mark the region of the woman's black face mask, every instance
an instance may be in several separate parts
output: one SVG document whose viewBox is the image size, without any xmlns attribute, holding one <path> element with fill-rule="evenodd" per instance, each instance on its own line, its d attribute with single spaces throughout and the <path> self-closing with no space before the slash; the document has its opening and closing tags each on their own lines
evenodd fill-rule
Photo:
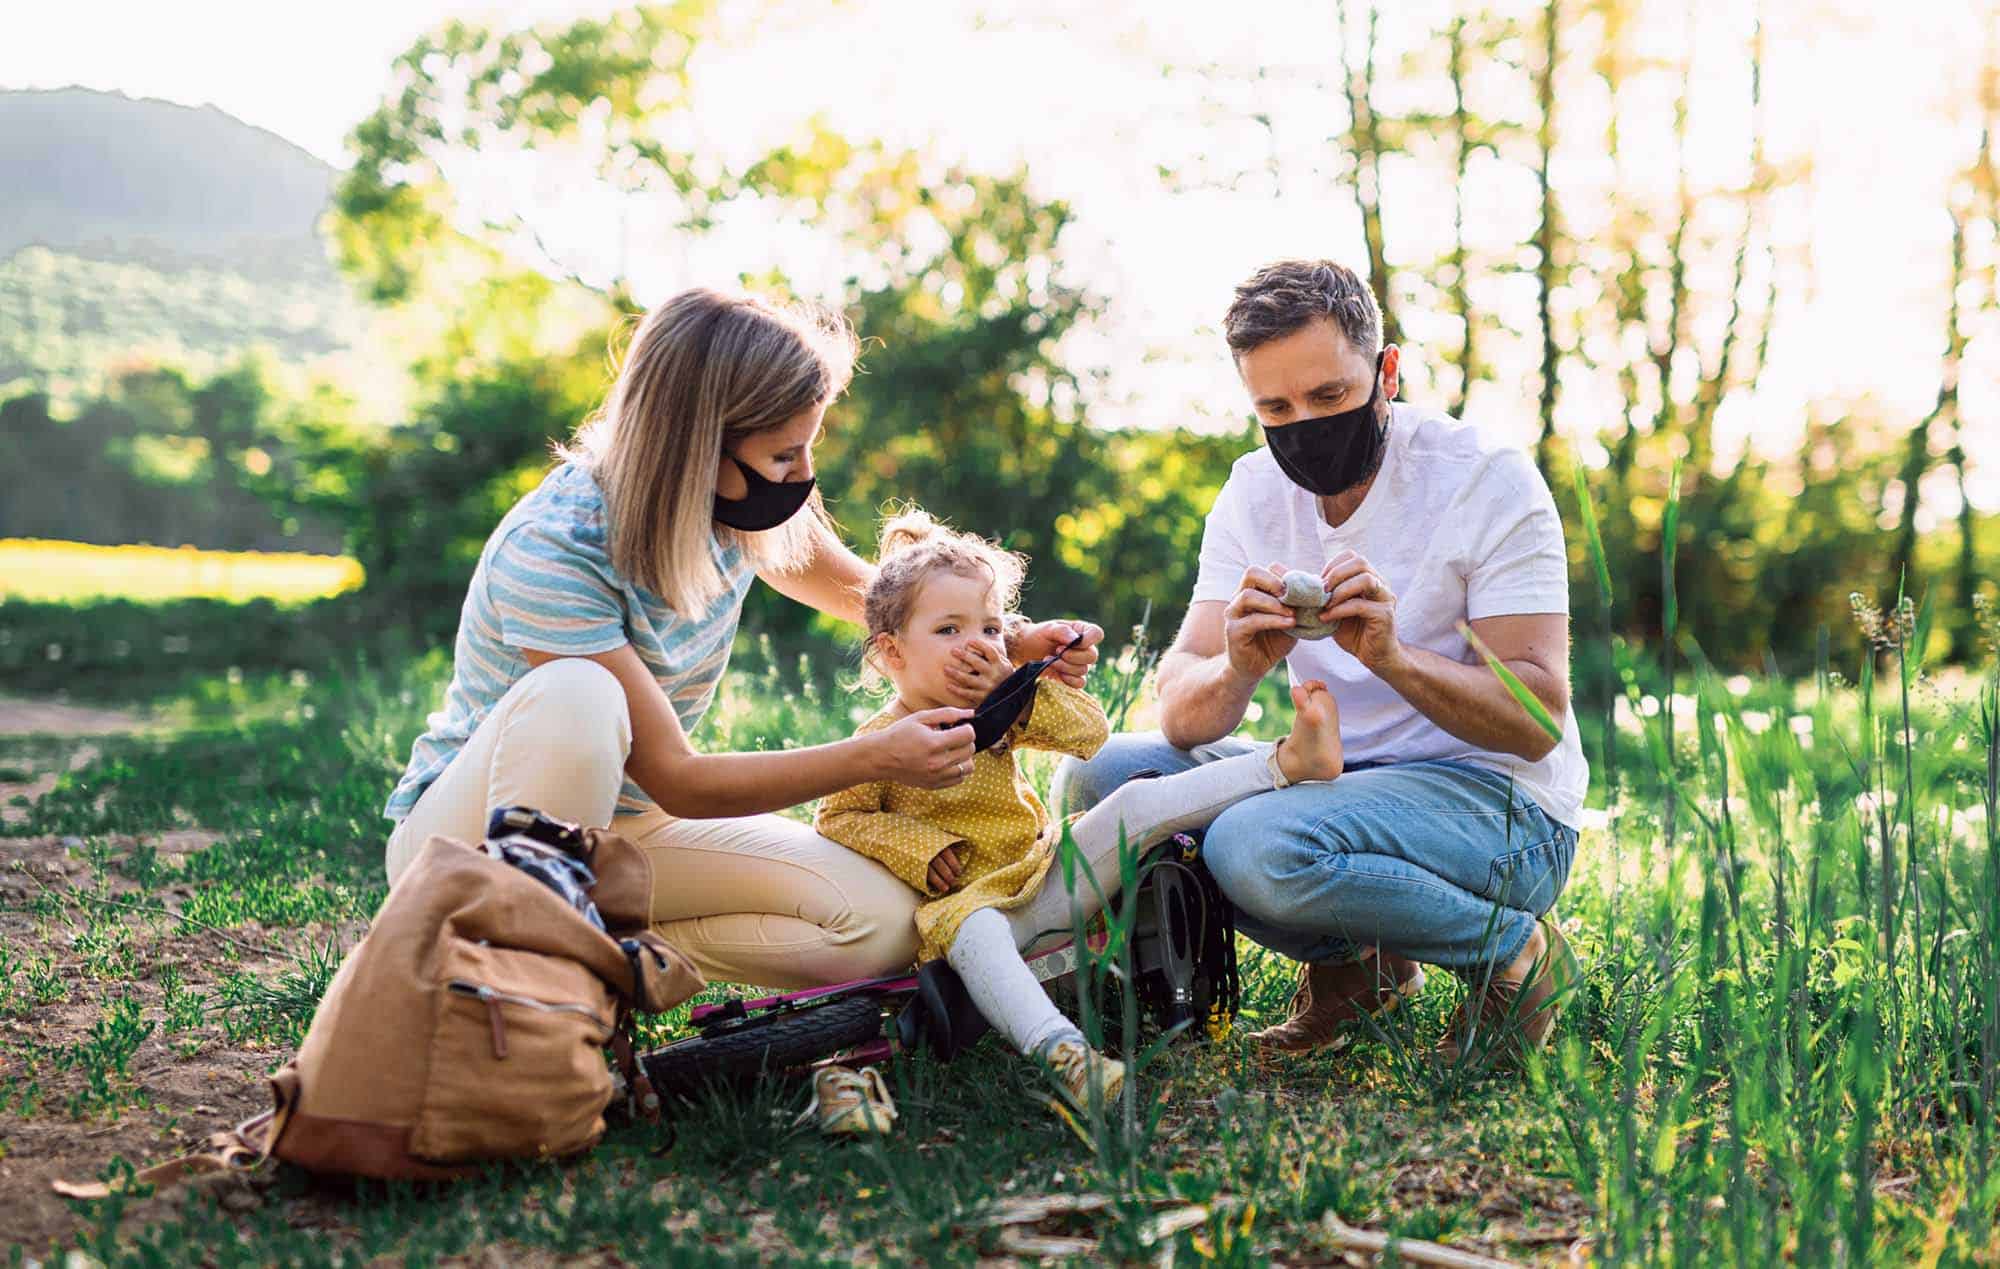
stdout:
<svg viewBox="0 0 2000 1269">
<path fill-rule="evenodd" d="M 815 485 L 815 479 L 783 482 L 771 480 L 734 455 L 724 454 L 740 469 L 747 486 L 747 496 L 737 499 L 729 499 L 717 494 L 714 503 L 713 519 L 729 527 L 744 531 L 759 532 L 779 527 L 790 519 L 805 505 Z"/>
<path fill-rule="evenodd" d="M 975 752 L 989 750 L 1009 733 L 1016 723 L 1030 718 L 1041 675 L 1052 665 L 1081 641 L 1081 633 L 1055 655 L 1024 664 L 1009 675 L 976 707 L 971 722 L 975 732 Z"/>
<path fill-rule="evenodd" d="M 1369 399 L 1361 406 L 1334 414 L 1298 420 L 1278 428 L 1264 427 L 1264 436 L 1276 462 L 1291 481 L 1317 495 L 1328 496 L 1345 492 L 1371 477 L 1379 467 L 1386 444 L 1386 419 L 1378 409 L 1383 352 L 1378 352 Z"/>
</svg>

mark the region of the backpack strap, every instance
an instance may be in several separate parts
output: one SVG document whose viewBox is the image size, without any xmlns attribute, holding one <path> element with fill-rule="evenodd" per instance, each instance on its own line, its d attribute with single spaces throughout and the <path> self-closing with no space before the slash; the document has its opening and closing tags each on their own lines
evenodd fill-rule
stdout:
<svg viewBox="0 0 2000 1269">
<path fill-rule="evenodd" d="M 297 1100 L 298 1076 L 289 1065 L 271 1077 L 274 1106 L 243 1122 L 233 1130 L 212 1134 L 206 1148 L 117 1177 L 109 1181 L 71 1182 L 57 1179 L 50 1183 L 55 1193 L 73 1199 L 102 1199 L 141 1184 L 163 1190 L 195 1177 L 228 1172 L 250 1172 L 265 1163 Z"/>
<path fill-rule="evenodd" d="M 661 1117 L 662 1101 L 644 1067 L 637 1059 L 632 1038 L 632 1010 L 623 1010 L 609 1046 L 624 1082 L 628 1112 L 635 1118 L 650 1124 L 657 1124 Z"/>
</svg>

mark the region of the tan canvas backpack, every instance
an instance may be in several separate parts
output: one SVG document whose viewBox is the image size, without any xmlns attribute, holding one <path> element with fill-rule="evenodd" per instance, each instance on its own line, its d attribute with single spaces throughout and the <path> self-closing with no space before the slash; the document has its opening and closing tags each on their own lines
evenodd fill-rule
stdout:
<svg viewBox="0 0 2000 1269">
<path fill-rule="evenodd" d="M 566 1155 L 592 1147 L 601 1136 L 615 1084 L 604 1050 L 614 1050 L 636 1113 L 654 1117 L 659 1106 L 633 1057 L 624 1024 L 632 1011 L 661 1011 L 688 999 L 704 982 L 688 960 L 647 928 L 651 864 L 633 844 L 606 830 L 583 834 L 596 883 L 590 892 L 609 934 L 532 876 L 461 842 L 433 836 L 392 890 L 363 940 L 349 953 L 320 1002 L 298 1055 L 270 1078 L 274 1108 L 211 1142 L 212 1150 L 143 1170 L 135 1179 L 156 1184 L 278 1157 L 317 1172 L 389 1178 L 436 1179 L 458 1176 L 485 1161 Z M 109 1187 L 58 1182 L 57 1190 L 75 1197 L 101 1196 Z"/>
</svg>

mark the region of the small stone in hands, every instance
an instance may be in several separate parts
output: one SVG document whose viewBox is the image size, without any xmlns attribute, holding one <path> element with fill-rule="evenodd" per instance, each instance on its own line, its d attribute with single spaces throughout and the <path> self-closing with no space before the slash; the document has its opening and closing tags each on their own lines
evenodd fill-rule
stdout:
<svg viewBox="0 0 2000 1269">
<path fill-rule="evenodd" d="M 1293 611 L 1297 623 L 1287 632 L 1296 638 L 1309 640 L 1326 638 L 1333 634 L 1339 622 L 1322 623 L 1317 616 L 1330 597 L 1318 575 L 1297 569 L 1286 571 L 1281 580 L 1283 591 L 1280 601 Z"/>
</svg>

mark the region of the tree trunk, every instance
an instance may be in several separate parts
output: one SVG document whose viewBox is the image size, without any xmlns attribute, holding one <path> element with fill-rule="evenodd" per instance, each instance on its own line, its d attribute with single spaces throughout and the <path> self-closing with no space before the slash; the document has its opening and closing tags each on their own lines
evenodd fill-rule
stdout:
<svg viewBox="0 0 2000 1269">
<path fill-rule="evenodd" d="M 1956 428 L 1959 374 L 1966 343 L 1958 294 L 1966 273 L 1965 225 L 1972 211 L 1962 204 L 1952 210 L 1951 257 L 1945 330 L 1945 346 L 1938 394 L 1932 410 L 1912 429 L 1898 482 L 1902 495 L 1898 528 L 1881 594 L 1893 598 L 1909 592 L 1908 578 L 1917 542 L 1917 516 L 1920 483 L 1930 464 L 1930 435 L 1935 424 L 1947 422 Z"/>
<path fill-rule="evenodd" d="M 1536 233 L 1537 315 L 1541 341 L 1539 410 L 1540 432 L 1535 451 L 1536 463 L 1546 481 L 1554 488 L 1553 459 L 1560 353 L 1553 328 L 1552 295 L 1559 277 L 1554 249 L 1559 232 L 1557 212 L 1550 176 L 1552 154 L 1556 141 L 1554 82 L 1558 59 L 1562 0 L 1546 0 L 1544 9 L 1542 61 L 1534 78 L 1539 112 L 1536 142 L 1540 213 Z"/>
<path fill-rule="evenodd" d="M 1354 199 L 1361 219 L 1368 258 L 1370 286 L 1375 290 L 1382 315 L 1384 341 L 1399 344 L 1403 335 L 1394 300 L 1381 217 L 1381 171 L 1382 143 L 1380 125 L 1372 106 L 1378 16 L 1373 0 L 1369 0 L 1365 26 L 1366 33 L 1358 63 L 1349 53 L 1347 0 L 1340 0 L 1336 9 L 1342 35 L 1343 81 L 1350 121 L 1348 138 L 1354 161 Z"/>
<path fill-rule="evenodd" d="M 1450 267 L 1451 280 L 1447 292 L 1463 326 L 1458 357 L 1459 380 L 1445 412 L 1461 418 L 1477 368 L 1476 325 L 1469 292 L 1468 263 L 1465 236 L 1465 204 L 1468 181 L 1469 158 L 1473 144 L 1468 134 L 1471 126 L 1465 103 L 1465 18 L 1462 13 L 1452 17 L 1447 36 L 1447 72 L 1453 93 L 1452 132 L 1455 139 L 1455 179 L 1453 195 L 1454 228 Z"/>
</svg>

